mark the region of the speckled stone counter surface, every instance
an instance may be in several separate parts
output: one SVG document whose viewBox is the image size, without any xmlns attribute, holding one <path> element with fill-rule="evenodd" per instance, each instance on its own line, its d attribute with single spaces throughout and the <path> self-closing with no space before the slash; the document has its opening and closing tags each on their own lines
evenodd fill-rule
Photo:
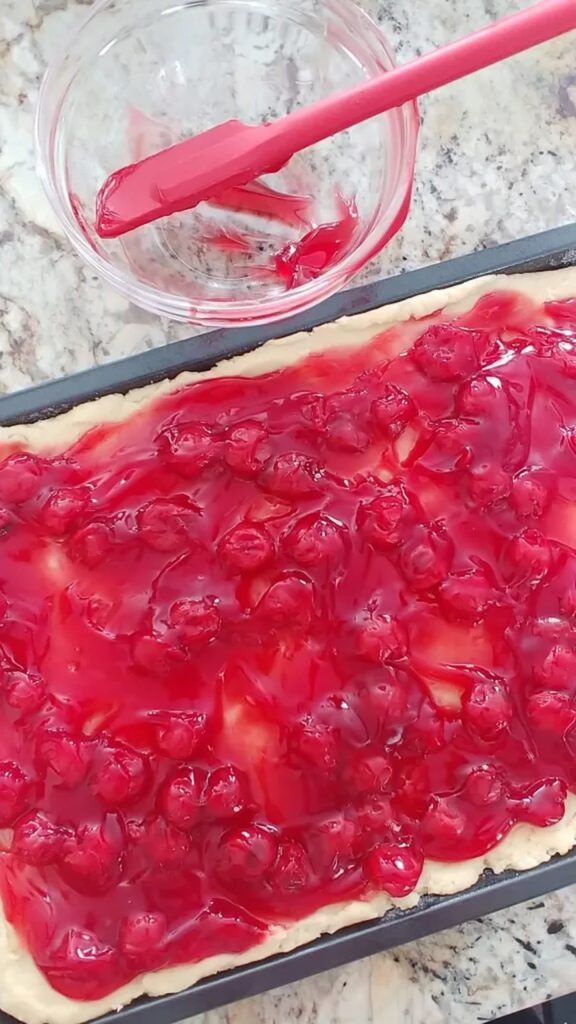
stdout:
<svg viewBox="0 0 576 1024">
<path fill-rule="evenodd" d="M 575 34 L 438 93 L 422 102 L 423 120 L 415 195 L 410 219 L 403 231 L 363 276 L 371 280 L 576 220 L 576 105 Z M 59 232 L 35 177 L 32 147 L 33 111 L 43 68 L 75 21 L 86 15 L 87 0 L 0 0 L 0 391 L 8 391 L 187 336 L 190 329 L 164 323 L 132 307 L 101 284 L 76 258 Z M 576 988 L 576 885 L 570 889 L 302 983 L 198 1018 L 199 1024 L 383 1024 L 483 1021 Z M 422 52 L 521 5 L 512 0 L 362 0 L 393 41 L 401 60 Z"/>
<path fill-rule="evenodd" d="M 194 1018 L 194 1024 L 477 1024 L 576 989 L 576 885 L 568 889 L 400 948 L 253 999 Z"/>
</svg>

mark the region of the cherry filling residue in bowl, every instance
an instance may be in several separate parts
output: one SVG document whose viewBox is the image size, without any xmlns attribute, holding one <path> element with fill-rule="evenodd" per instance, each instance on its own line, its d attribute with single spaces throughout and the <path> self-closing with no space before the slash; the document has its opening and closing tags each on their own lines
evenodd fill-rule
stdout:
<svg viewBox="0 0 576 1024">
<path fill-rule="evenodd" d="M 576 301 L 539 308 L 512 294 L 494 294 L 454 323 L 437 318 L 392 328 L 362 349 L 321 354 L 267 377 L 206 380 L 148 404 L 119 425 L 98 428 L 67 450 L 51 456 L 12 451 L 0 463 L 0 768 L 1 888 L 5 912 L 52 986 L 75 999 L 99 998 L 142 971 L 246 949 L 267 937 L 271 923 L 294 921 L 324 905 L 384 891 L 398 898 L 416 887 L 424 858 L 457 861 L 486 853 L 519 821 L 542 827 L 562 818 L 567 790 L 576 788 Z"/>
</svg>

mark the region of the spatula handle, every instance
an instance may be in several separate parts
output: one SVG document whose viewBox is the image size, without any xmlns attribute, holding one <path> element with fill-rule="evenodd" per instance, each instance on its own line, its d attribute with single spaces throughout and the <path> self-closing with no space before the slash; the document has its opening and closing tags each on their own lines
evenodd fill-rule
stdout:
<svg viewBox="0 0 576 1024">
<path fill-rule="evenodd" d="M 282 143 L 288 153 L 305 148 L 329 136 L 511 56 L 576 28 L 576 0 L 542 0 L 536 5 L 500 20 L 466 37 L 393 69 L 389 72 L 282 117 L 271 126 L 271 131 L 282 133 Z"/>
</svg>

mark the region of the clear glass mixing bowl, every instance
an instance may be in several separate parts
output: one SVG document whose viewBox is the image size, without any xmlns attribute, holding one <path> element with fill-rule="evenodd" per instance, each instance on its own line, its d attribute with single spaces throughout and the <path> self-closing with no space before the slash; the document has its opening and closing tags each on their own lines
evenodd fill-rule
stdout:
<svg viewBox="0 0 576 1024">
<path fill-rule="evenodd" d="M 343 286 L 401 227 L 409 207 L 419 120 L 416 105 L 410 103 L 297 154 L 280 172 L 263 179 L 276 190 L 311 196 L 306 223 L 205 204 L 136 230 L 116 240 L 99 240 L 94 229 L 96 192 L 112 171 L 231 117 L 258 124 L 392 68 L 395 58 L 377 26 L 350 0 L 137 0 L 101 0 L 47 71 L 40 94 L 36 130 L 39 169 L 51 203 L 69 239 L 86 262 L 112 286 L 145 310 L 185 322 L 209 326 L 270 322 L 308 308 Z M 340 200 L 356 202 L 358 217 L 351 239 L 315 278 L 292 287 L 274 272 L 274 254 L 315 226 L 335 221 Z"/>
</svg>

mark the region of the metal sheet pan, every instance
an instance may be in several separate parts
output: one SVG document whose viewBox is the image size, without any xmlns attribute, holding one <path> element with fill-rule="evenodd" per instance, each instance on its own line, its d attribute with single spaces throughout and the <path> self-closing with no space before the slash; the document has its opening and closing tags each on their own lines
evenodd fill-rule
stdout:
<svg viewBox="0 0 576 1024">
<path fill-rule="evenodd" d="M 273 337 L 283 337 L 337 319 L 488 274 L 538 271 L 576 264 L 576 223 L 341 293 L 306 314 L 269 327 L 243 328 L 216 331 L 0 398 L 0 424 L 7 425 L 50 417 L 82 402 L 113 392 L 124 392 L 166 377 L 171 378 L 185 370 L 204 370 L 223 359 L 251 350 Z M 141 998 L 120 1011 L 98 1018 L 107 1024 L 167 1024 L 306 977 L 542 895 L 576 881 L 576 851 L 525 872 L 510 872 L 496 877 L 488 871 L 471 889 L 450 897 L 426 897 L 412 910 L 390 912 L 382 919 L 348 928 L 290 952 L 215 976 L 179 993 L 153 999 Z M 0 1012 L 0 1024 L 12 1023 L 15 1019 Z"/>
</svg>

